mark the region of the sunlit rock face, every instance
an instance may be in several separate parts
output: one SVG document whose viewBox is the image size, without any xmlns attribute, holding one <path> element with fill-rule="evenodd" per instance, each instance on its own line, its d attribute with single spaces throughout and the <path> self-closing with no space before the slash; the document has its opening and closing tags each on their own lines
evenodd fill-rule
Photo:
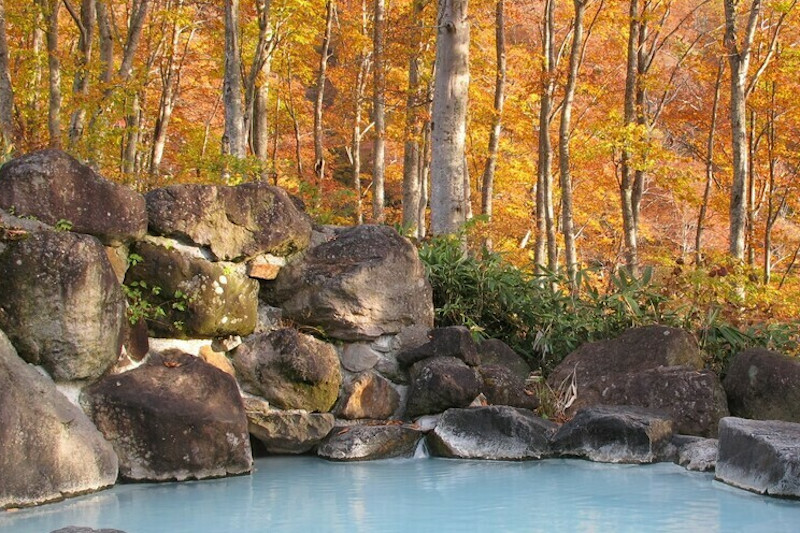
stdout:
<svg viewBox="0 0 800 533">
<path fill-rule="evenodd" d="M 19 358 L 7 337 L 0 331 L 0 451 L 0 509 L 33 505 L 107 488 L 116 482 L 118 470 L 117 456 L 111 446 L 83 412 L 58 391 L 53 382 Z"/>
<path fill-rule="evenodd" d="M 433 326 L 432 289 L 425 276 L 424 268 L 412 243 L 389 227 L 364 225 L 337 230 L 328 240 L 312 248 L 299 260 L 292 262 L 281 270 L 273 284 L 266 284 L 262 296 L 268 303 L 282 308 L 284 317 L 304 325 L 317 328 L 328 337 L 347 341 L 370 340 L 388 334 L 394 334 L 412 325 Z"/>
<path fill-rule="evenodd" d="M 0 256 L 0 326 L 9 336 L 22 358 L 31 363 L 43 366 L 56 381 L 96 379 L 118 359 L 122 342 L 125 317 L 125 299 L 102 245 L 95 237 L 70 232 L 46 230 L 31 233 L 24 239 L 9 243 Z"/>
<path fill-rule="evenodd" d="M 715 474 L 717 479 L 731 485 L 762 494 L 781 497 L 800 499 L 800 424 L 791 422 L 750 420 L 732 417 L 727 417 L 720 422 L 719 445 Z"/>
<path fill-rule="evenodd" d="M 71 231 L 93 235 L 107 245 L 114 246 L 142 237 L 147 230 L 147 215 L 143 196 L 129 188 L 107 180 L 63 151 L 50 149 L 35 152 L 13 159 L 0 168 L 0 208 L 20 216 L 33 217 L 53 227 L 60 222 L 68 223 Z"/>
<path fill-rule="evenodd" d="M 120 460 L 120 476 L 127 481 L 161 481 L 210 478 L 249 473 L 252 468 L 252 456 L 244 406 L 234 379 L 229 375 L 196 357 L 175 350 L 151 355 L 146 364 L 122 374 L 106 377 L 84 390 L 81 401 L 99 429 L 112 444 Z"/>
</svg>

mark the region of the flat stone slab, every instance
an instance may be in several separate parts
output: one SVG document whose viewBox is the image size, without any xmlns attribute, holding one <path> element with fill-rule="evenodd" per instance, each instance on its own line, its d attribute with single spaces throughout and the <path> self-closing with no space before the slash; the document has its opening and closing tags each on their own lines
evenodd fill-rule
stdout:
<svg viewBox="0 0 800 533">
<path fill-rule="evenodd" d="M 562 426 L 554 436 L 551 442 L 552 449 L 557 455 L 583 458 L 598 462 L 642 464 L 656 462 L 663 459 L 673 434 L 673 422 L 668 416 L 654 410 L 644 408 L 627 406 L 593 406 L 580 409 L 574 418 Z"/>
<path fill-rule="evenodd" d="M 777 421 L 761 421 L 730 417 L 721 419 L 719 435 L 719 448 L 716 469 L 716 479 L 730 485 L 761 494 L 773 496 L 800 499 L 800 423 Z"/>
<path fill-rule="evenodd" d="M 474 408 L 452 409 L 446 410 L 433 432 L 428 435 L 428 444 L 433 455 L 455 458 L 502 460 L 540 459 L 550 455 L 549 438 L 558 426 L 554 423 L 545 420 L 528 410 L 505 406 L 487 406 Z"/>
</svg>

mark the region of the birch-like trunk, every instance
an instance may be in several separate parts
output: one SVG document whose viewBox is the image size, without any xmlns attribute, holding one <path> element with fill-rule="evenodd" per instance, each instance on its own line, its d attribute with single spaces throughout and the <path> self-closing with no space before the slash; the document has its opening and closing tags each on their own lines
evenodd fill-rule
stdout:
<svg viewBox="0 0 800 533">
<path fill-rule="evenodd" d="M 9 70 L 9 52 L 7 38 L 4 0 L 0 0 L 0 140 L 2 149 L 4 154 L 15 149 L 17 141 L 13 115 L 14 105 L 14 95 Z"/>
<path fill-rule="evenodd" d="M 570 142 L 572 109 L 579 71 L 584 30 L 583 23 L 586 8 L 587 0 L 574 0 L 573 40 L 571 44 L 568 75 L 564 93 L 559 130 L 559 179 L 561 188 L 562 232 L 564 237 L 565 251 L 565 259 L 568 277 L 574 290 L 578 266 L 574 230 L 573 207 L 573 188 L 571 170 Z"/>
<path fill-rule="evenodd" d="M 62 101 L 61 86 L 61 70 L 58 46 L 59 34 L 58 17 L 61 0 L 41 0 L 40 4 L 45 13 L 46 27 L 46 38 L 48 57 L 48 78 L 49 88 L 48 121 L 49 147 L 61 148 L 61 129 L 60 114 Z"/>
<path fill-rule="evenodd" d="M 634 185 L 636 177 L 632 162 L 632 154 L 628 146 L 623 146 L 621 160 L 621 168 L 620 195 L 623 224 L 623 237 L 626 262 L 629 272 L 633 275 L 638 275 L 638 241 L 636 219 L 636 210 L 634 206 Z M 636 108 L 636 98 L 638 82 L 639 34 L 640 25 L 639 20 L 640 13 L 638 0 L 630 0 L 629 13 L 629 34 L 628 38 L 623 125 L 626 131 L 636 124 L 637 117 Z"/>
<path fill-rule="evenodd" d="M 493 212 L 494 179 L 497 165 L 497 159 L 502 126 L 502 116 L 505 99 L 506 69 L 505 34 L 504 0 L 497 0 L 495 12 L 495 35 L 496 73 L 493 110 L 493 118 L 490 133 L 487 158 L 482 177 L 481 192 L 481 214 L 487 217 L 487 221 L 491 223 Z M 488 236 L 484 243 L 487 249 L 492 249 L 492 243 Z"/>
<path fill-rule="evenodd" d="M 354 211 L 354 221 L 358 226 L 364 223 L 361 178 L 361 149 L 363 108 L 367 78 L 370 67 L 371 53 L 366 47 L 359 52 L 358 70 L 354 93 L 355 108 L 351 143 L 352 165 L 352 184 L 355 198 Z M 365 41 L 368 34 L 368 17 L 366 0 L 361 0 L 361 36 Z"/>
<path fill-rule="evenodd" d="M 240 48 L 239 37 L 239 0 L 225 0 L 225 62 L 223 96 L 223 104 L 225 120 L 225 126 L 222 144 L 223 154 L 232 156 L 238 159 L 244 158 L 246 154 L 246 145 L 242 96 Z"/>
<path fill-rule="evenodd" d="M 259 33 L 248 75 L 245 80 L 245 107 L 244 126 L 251 150 L 260 163 L 260 179 L 267 179 L 270 171 L 269 164 L 269 130 L 268 109 L 269 89 L 268 80 L 270 75 L 275 42 L 272 26 L 270 22 L 271 0 L 257 0 L 256 5 L 258 19 Z"/>
<path fill-rule="evenodd" d="M 69 147 L 74 147 L 83 134 L 87 114 L 86 103 L 80 100 L 85 100 L 89 92 L 89 67 L 92 60 L 96 17 L 95 0 L 83 0 L 81 4 L 80 15 L 72 14 L 80 33 L 78 46 L 79 54 L 73 84 L 73 95 L 80 103 L 71 116 L 69 130 Z M 65 4 L 70 9 L 70 4 Z"/>
<path fill-rule="evenodd" d="M 549 127 L 553 111 L 553 97 L 555 86 L 556 54 L 555 48 L 554 7 L 554 0 L 546 0 L 544 18 L 542 28 L 542 55 L 538 153 L 536 199 L 536 230 L 534 262 L 538 270 L 546 264 L 551 271 L 555 271 L 557 267 L 557 253 L 553 198 L 553 180 L 552 169 L 553 151 Z"/>
<path fill-rule="evenodd" d="M 328 0 L 326 7 L 325 29 L 324 33 L 316 85 L 317 91 L 314 106 L 314 130 L 313 135 L 314 141 L 315 161 L 314 168 L 319 185 L 324 180 L 326 160 L 325 162 L 323 131 L 323 114 L 324 94 L 327 75 L 327 71 L 328 61 L 330 57 L 330 44 L 334 14 L 336 7 L 334 0 Z"/>
<path fill-rule="evenodd" d="M 464 202 L 464 158 L 466 143 L 466 122 L 469 80 L 469 53 L 470 31 L 467 0 L 438 0 L 436 67 L 433 107 L 431 182 L 431 228 L 434 235 L 456 234 L 460 231 L 465 221 L 466 212 Z"/>
<path fill-rule="evenodd" d="M 704 229 L 705 219 L 707 214 L 714 177 L 714 164 L 713 160 L 714 150 L 714 140 L 716 132 L 718 111 L 722 80 L 722 76 L 724 71 L 724 64 L 721 60 L 718 67 L 714 90 L 714 94 L 712 106 L 711 118 L 706 146 L 706 157 L 705 174 L 706 178 L 703 196 L 698 217 L 695 240 L 695 263 L 699 266 L 702 261 L 702 237 Z"/>
<path fill-rule="evenodd" d="M 385 139 L 386 135 L 385 112 L 386 84 L 385 39 L 385 21 L 386 9 L 385 0 L 374 0 L 373 50 L 374 65 L 373 88 L 373 119 L 375 131 L 373 150 L 373 161 L 372 208 L 373 222 L 378 223 L 384 222 L 385 218 L 384 208 L 385 204 Z"/>
</svg>

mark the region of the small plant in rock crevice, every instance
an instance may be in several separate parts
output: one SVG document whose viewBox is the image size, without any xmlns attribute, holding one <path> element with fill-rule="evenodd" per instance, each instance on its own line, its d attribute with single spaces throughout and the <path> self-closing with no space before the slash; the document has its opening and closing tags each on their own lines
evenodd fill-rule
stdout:
<svg viewBox="0 0 800 533">
<path fill-rule="evenodd" d="M 187 311 L 191 299 L 189 295 L 180 290 L 174 291 L 170 298 L 166 298 L 163 289 L 159 286 L 153 286 L 142 280 L 128 283 L 121 285 L 127 300 L 127 317 L 132 326 L 142 320 L 164 323 L 168 309 L 183 312 Z M 143 258 L 139 254 L 131 253 L 128 258 L 129 267 L 143 262 Z M 172 326 L 180 332 L 184 329 L 183 321 L 174 321 Z"/>
</svg>

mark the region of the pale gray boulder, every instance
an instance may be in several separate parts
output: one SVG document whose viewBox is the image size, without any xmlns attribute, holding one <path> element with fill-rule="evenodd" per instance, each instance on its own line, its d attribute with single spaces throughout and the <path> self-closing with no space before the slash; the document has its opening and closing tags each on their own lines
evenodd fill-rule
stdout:
<svg viewBox="0 0 800 533">
<path fill-rule="evenodd" d="M 84 413 L 57 390 L 53 382 L 19 358 L 7 337 L 0 331 L 0 451 L 0 509 L 36 505 L 68 497 L 96 491 L 112 486 L 116 482 L 118 471 L 117 457 L 112 447 Z"/>
</svg>

